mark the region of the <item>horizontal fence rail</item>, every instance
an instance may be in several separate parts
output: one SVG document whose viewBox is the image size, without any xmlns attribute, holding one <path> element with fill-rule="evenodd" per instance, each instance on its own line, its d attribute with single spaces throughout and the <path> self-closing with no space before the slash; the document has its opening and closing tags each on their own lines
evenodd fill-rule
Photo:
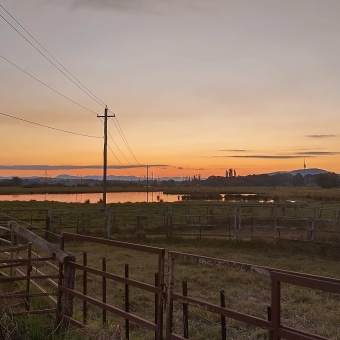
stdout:
<svg viewBox="0 0 340 340">
<path fill-rule="evenodd" d="M 8 221 L 8 227 L 2 227 L 0 232 L 3 232 L 4 237 L 10 240 L 10 247 L 0 247 L 0 269 L 2 270 L 0 280 L 0 284 L 4 285 L 8 284 L 7 292 L 5 291 L 0 294 L 0 300 L 6 305 L 11 301 L 18 300 L 17 306 L 19 310 L 12 310 L 12 316 L 20 316 L 32 314 L 56 314 L 57 296 L 59 295 L 57 282 L 60 278 L 59 264 L 74 258 L 69 254 L 64 252 L 56 246 L 51 244 L 44 239 L 14 221 Z M 35 301 L 42 298 L 47 298 L 46 302 L 43 303 Z M 21 306 L 24 306 L 24 310 L 20 309 Z"/>
<path fill-rule="evenodd" d="M 65 231 L 82 235 L 95 234 L 109 238 L 113 236 L 135 236 L 142 239 L 147 235 L 164 235 L 169 238 L 179 236 L 204 238 L 205 237 L 222 237 L 237 240 L 271 239 L 275 242 L 281 239 L 328 243 L 340 243 L 340 208 L 310 206 L 306 204 L 290 203 L 263 203 L 259 204 L 241 203 L 223 203 L 218 205 L 214 204 L 198 205 L 193 204 L 180 206 L 172 205 L 152 205 L 134 213 L 117 209 L 82 208 L 73 210 L 57 209 L 46 211 L 38 211 L 40 218 L 29 211 L 21 210 L 0 212 L 0 217 L 7 218 L 12 212 L 21 224 L 32 216 L 32 221 L 25 222 L 26 227 L 38 233 L 39 229 L 44 231 L 43 235 L 47 240 Z"/>
<path fill-rule="evenodd" d="M 117 316 L 125 319 L 125 335 L 126 339 L 130 339 L 130 321 L 155 333 L 155 339 L 162 339 L 163 335 L 163 304 L 164 300 L 163 296 L 164 286 L 164 262 L 165 250 L 162 248 L 153 247 L 123 242 L 88 236 L 69 233 L 62 233 L 62 241 L 65 247 L 66 241 L 73 241 L 98 244 L 108 246 L 109 249 L 118 248 L 128 251 L 135 251 L 156 256 L 157 260 L 156 262 L 157 270 L 155 274 L 155 281 L 154 285 L 149 284 L 144 282 L 129 278 L 129 265 L 125 264 L 125 276 L 118 275 L 107 271 L 106 258 L 102 258 L 102 268 L 98 269 L 88 265 L 88 252 L 83 252 L 83 264 L 79 264 L 73 261 L 68 262 L 68 266 L 74 271 L 81 271 L 83 275 L 82 286 L 76 290 L 76 287 L 68 288 L 60 287 L 61 292 L 69 295 L 82 301 L 82 322 L 74 319 L 69 321 L 79 325 L 87 324 L 88 314 L 88 305 L 99 307 L 102 311 L 103 325 L 107 322 L 107 311 Z M 130 287 L 134 287 L 148 293 L 152 293 L 154 297 L 154 322 L 141 317 L 130 311 L 129 294 Z M 109 284 L 108 280 L 119 283 L 124 285 L 125 289 L 124 298 L 124 309 L 111 305 L 107 303 L 107 288 Z M 96 297 L 90 296 L 88 289 L 87 279 L 89 274 L 95 275 L 96 279 L 102 282 L 102 297 L 101 301 Z M 62 311 L 60 311 L 63 318 Z"/>
<path fill-rule="evenodd" d="M 281 324 L 281 284 L 285 283 L 322 291 L 335 293 L 340 295 L 340 280 L 338 279 L 317 276 L 265 267 L 203 256 L 170 251 L 168 254 L 168 274 L 167 297 L 166 322 L 166 339 L 189 339 L 188 320 L 189 313 L 188 309 L 189 305 L 221 316 L 221 339 L 226 340 L 226 318 L 231 319 L 253 326 L 267 330 L 271 340 L 283 339 L 302 340 L 325 340 L 326 338 L 315 334 L 311 334 L 294 328 L 285 326 Z M 183 262 L 195 263 L 199 265 L 230 269 L 242 272 L 247 272 L 269 277 L 271 281 L 271 304 L 268 308 L 268 320 L 245 314 L 225 307 L 224 291 L 220 291 L 221 301 L 220 305 L 213 304 L 202 299 L 193 298 L 188 296 L 187 282 L 182 282 L 183 286 L 182 294 L 174 293 L 174 284 L 176 279 L 175 260 Z M 173 328 L 174 308 L 174 302 L 181 303 L 183 310 L 183 336 L 175 333 Z"/>
<path fill-rule="evenodd" d="M 0 248 L 0 284 L 5 285 L 9 283 L 14 290 L 0 293 L 0 303 L 15 301 L 22 301 L 23 309 L 13 310 L 13 316 L 51 313 L 56 315 L 55 327 L 66 324 L 72 324 L 78 327 L 83 327 L 91 322 L 91 316 L 95 308 L 101 312 L 95 317 L 101 319 L 103 325 L 107 325 L 114 316 L 125 320 L 125 339 L 130 339 L 132 323 L 153 332 L 156 339 L 196 339 L 198 335 L 192 335 L 191 317 L 206 319 L 205 312 L 215 316 L 214 327 L 220 329 L 220 339 L 226 340 L 229 330 L 228 325 L 230 320 L 265 331 L 271 340 L 283 339 L 322 340 L 327 338 L 304 331 L 285 323 L 286 318 L 282 317 L 283 291 L 289 285 L 337 295 L 334 301 L 338 301 L 340 294 L 340 279 L 325 277 L 199 255 L 172 251 L 168 252 L 167 286 L 164 282 L 165 272 L 165 249 L 71 233 L 62 233 L 60 248 L 43 239 L 12 220 L 7 227 L 2 227 L 3 238 L 10 240 L 10 244 L 4 242 L 4 247 Z M 216 294 L 219 298 L 219 302 L 209 300 L 204 294 L 194 297 L 195 291 L 187 284 L 192 282 L 200 287 L 200 278 L 188 276 L 184 268 L 185 280 L 180 281 L 178 274 L 180 264 L 200 266 L 204 269 L 223 271 L 236 271 L 241 275 L 257 275 L 268 281 L 269 298 L 265 318 L 262 312 L 255 315 L 243 310 L 237 310 L 230 305 L 226 291 L 215 284 Z M 143 265 L 149 265 L 153 263 L 156 269 L 154 273 L 153 283 L 143 281 L 133 277 L 133 257 L 130 264 L 126 263 L 124 269 L 116 268 L 115 259 L 116 254 L 130 254 L 136 251 L 141 259 L 149 255 L 151 260 Z M 106 257 L 94 259 L 90 250 L 82 253 L 82 262 L 77 261 L 75 256 L 67 252 L 65 248 L 72 247 L 71 241 L 75 246 L 80 244 L 83 249 L 92 244 L 107 247 L 107 251 L 110 255 L 109 262 Z M 148 297 L 146 301 L 151 301 L 151 312 L 141 311 L 137 313 L 132 294 L 134 290 Z M 110 294 L 113 289 L 119 291 L 123 302 L 119 305 L 112 300 Z M 38 309 L 33 308 L 35 299 L 49 299 L 49 303 Z M 95 292 L 89 287 L 93 280 L 101 283 Z M 74 313 L 75 302 L 81 311 L 81 315 Z M 183 327 L 182 332 L 175 324 L 179 319 Z M 194 314 L 197 309 L 205 313 Z M 177 290 L 181 282 L 181 291 Z M 23 240 L 28 243 L 22 245 Z"/>
</svg>

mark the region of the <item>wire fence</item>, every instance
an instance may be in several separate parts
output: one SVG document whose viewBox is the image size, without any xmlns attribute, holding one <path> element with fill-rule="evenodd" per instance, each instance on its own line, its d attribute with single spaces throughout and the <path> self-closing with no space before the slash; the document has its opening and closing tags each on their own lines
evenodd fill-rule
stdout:
<svg viewBox="0 0 340 340">
<path fill-rule="evenodd" d="M 106 237 L 115 237 L 134 236 L 141 239 L 147 236 L 162 235 L 170 238 L 174 237 L 219 238 L 225 238 L 239 241 L 244 240 L 267 239 L 275 241 L 282 239 L 308 241 L 326 243 L 340 243 L 340 207 L 318 207 L 306 205 L 290 204 L 230 204 L 216 205 L 212 204 L 202 205 L 173 205 L 164 206 L 148 205 L 142 209 L 123 209 L 116 207 L 105 209 L 86 208 L 80 209 L 23 210 L 0 211 L 0 223 L 10 219 L 18 221 L 29 229 L 34 230 L 47 237 L 57 237 L 63 232 L 71 232 L 79 234 Z"/>
</svg>

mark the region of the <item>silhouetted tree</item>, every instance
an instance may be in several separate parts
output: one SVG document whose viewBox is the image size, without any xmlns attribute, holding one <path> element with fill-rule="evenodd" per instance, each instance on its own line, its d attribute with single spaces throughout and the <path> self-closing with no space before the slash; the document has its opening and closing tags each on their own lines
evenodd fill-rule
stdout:
<svg viewBox="0 0 340 340">
<path fill-rule="evenodd" d="M 336 188 L 340 186 L 340 180 L 339 175 L 333 172 L 331 173 L 326 173 L 317 175 L 316 180 L 317 185 L 321 186 L 323 188 Z"/>
</svg>

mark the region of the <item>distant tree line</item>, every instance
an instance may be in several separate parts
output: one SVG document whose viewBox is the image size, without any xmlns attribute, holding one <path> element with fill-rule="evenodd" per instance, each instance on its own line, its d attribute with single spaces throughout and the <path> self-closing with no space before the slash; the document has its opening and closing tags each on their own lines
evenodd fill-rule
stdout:
<svg viewBox="0 0 340 340">
<path fill-rule="evenodd" d="M 340 185 L 340 179 L 339 175 L 333 172 L 329 173 L 321 174 L 317 175 L 316 182 L 317 185 L 323 188 L 338 188 Z"/>
<path fill-rule="evenodd" d="M 340 179 L 339 174 L 328 172 L 327 173 L 315 175 L 309 175 L 303 176 L 299 173 L 295 175 L 291 175 L 290 173 L 280 173 L 273 175 L 263 174 L 232 177 L 218 176 L 211 176 L 201 182 L 201 186 L 211 186 L 215 187 L 230 186 L 264 186 L 268 187 L 287 186 L 301 187 L 302 186 L 319 186 L 323 188 L 335 188 L 340 187 Z"/>
<path fill-rule="evenodd" d="M 177 182 L 172 179 L 162 180 L 153 180 L 149 179 L 148 183 L 150 188 L 160 187 L 193 186 L 219 187 L 238 186 L 264 186 L 268 187 L 287 186 L 301 187 L 304 186 L 318 186 L 322 188 L 336 188 L 340 187 L 340 179 L 339 175 L 333 172 L 328 172 L 323 174 L 313 175 L 307 175 L 304 177 L 299 173 L 295 175 L 288 173 L 279 173 L 274 175 L 262 174 L 258 175 L 234 176 L 234 171 L 231 176 L 211 176 L 204 180 L 199 176 L 193 176 Z M 83 181 L 83 183 L 71 184 L 56 182 L 44 182 L 40 180 L 28 180 L 17 177 L 9 179 L 0 180 L 0 187 L 24 187 L 28 188 L 41 187 L 56 187 L 79 186 L 83 187 L 97 185 L 102 185 L 102 181 L 96 180 Z M 145 179 L 140 181 L 131 180 L 131 181 L 118 180 L 108 181 L 107 184 L 110 187 L 145 187 L 147 183 Z"/>
<path fill-rule="evenodd" d="M 0 187 L 21 187 L 23 184 L 23 182 L 21 178 L 17 177 L 14 177 L 10 179 L 6 179 L 0 180 Z"/>
</svg>

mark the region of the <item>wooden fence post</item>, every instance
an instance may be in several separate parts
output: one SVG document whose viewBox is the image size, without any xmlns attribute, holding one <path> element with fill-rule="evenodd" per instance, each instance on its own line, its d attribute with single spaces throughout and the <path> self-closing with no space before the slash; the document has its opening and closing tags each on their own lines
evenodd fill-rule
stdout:
<svg viewBox="0 0 340 340">
<path fill-rule="evenodd" d="M 273 218 L 273 225 L 274 239 L 274 243 L 276 243 L 276 206 L 273 206 L 272 210 Z"/>
<path fill-rule="evenodd" d="M 170 234 L 170 238 L 172 238 L 173 224 L 172 217 L 172 213 L 170 213 L 169 218 L 169 224 Z"/>
<path fill-rule="evenodd" d="M 170 340 L 171 338 L 172 331 L 173 327 L 173 304 L 172 295 L 174 288 L 174 258 L 170 256 L 168 258 L 168 283 L 166 295 L 167 299 L 166 308 L 166 340 Z"/>
<path fill-rule="evenodd" d="M 183 323 L 183 337 L 186 339 L 190 338 L 189 337 L 189 323 L 188 308 L 188 304 L 184 303 L 182 305 Z M 182 294 L 183 296 L 187 296 L 187 281 L 182 281 Z"/>
<path fill-rule="evenodd" d="M 241 226 L 242 214 L 242 210 L 240 205 L 239 210 L 239 217 L 237 235 L 237 240 L 240 241 L 241 239 Z"/>
<path fill-rule="evenodd" d="M 106 226 L 105 224 L 106 233 L 105 233 L 107 238 L 110 238 L 111 234 L 112 220 L 111 211 L 110 213 L 107 209 L 106 214 Z"/>
<path fill-rule="evenodd" d="M 45 238 L 46 240 L 50 240 L 51 224 L 51 220 L 49 216 L 47 216 L 46 219 L 45 234 Z"/>
<path fill-rule="evenodd" d="M 116 221 L 116 217 L 115 212 L 111 212 L 110 215 L 111 213 L 111 229 L 113 233 L 117 233 L 118 229 L 117 231 Z"/>
<path fill-rule="evenodd" d="M 63 269 L 63 281 L 62 286 L 69 289 L 74 290 L 75 276 L 75 271 L 74 267 L 69 265 L 69 260 L 70 260 L 75 263 L 75 257 L 70 257 L 70 259 L 68 259 L 64 262 Z M 66 292 L 65 291 L 62 295 L 61 304 L 61 314 L 70 317 L 73 315 L 73 296 L 70 294 Z"/>
<path fill-rule="evenodd" d="M 125 284 L 125 306 L 125 312 L 129 313 L 129 285 L 127 284 Z M 130 321 L 127 319 L 125 319 L 125 334 L 126 340 L 129 340 L 130 338 Z M 129 265 L 127 264 L 125 264 L 125 278 L 129 278 Z"/>
<path fill-rule="evenodd" d="M 164 223 L 166 231 L 166 237 L 168 240 L 169 236 L 169 228 L 168 224 L 169 226 L 168 220 L 168 216 L 167 212 L 164 212 Z"/>
<path fill-rule="evenodd" d="M 106 304 L 107 300 L 107 281 L 106 277 L 103 276 L 102 279 L 102 302 Z M 104 326 L 107 322 L 107 313 L 106 309 L 103 309 L 102 314 L 102 322 Z M 106 272 L 107 264 L 105 256 L 103 259 L 102 257 L 102 271 L 105 272 Z"/>
<path fill-rule="evenodd" d="M 15 247 L 16 243 L 16 236 L 12 227 L 10 227 L 11 235 L 11 248 L 13 248 Z M 16 270 L 15 272 L 14 267 L 11 267 L 10 270 L 10 275 L 11 277 L 15 276 Z M 14 251 L 15 250 L 11 249 L 10 253 L 10 257 L 12 261 L 14 258 Z"/>
<path fill-rule="evenodd" d="M 314 232 L 315 228 L 315 222 L 316 208 L 313 208 L 313 216 L 312 218 L 310 227 L 311 239 L 313 241 L 315 240 L 315 236 Z"/>
<path fill-rule="evenodd" d="M 83 295 L 87 296 L 87 272 L 85 269 L 83 272 Z M 87 303 L 84 299 L 83 301 L 83 324 L 86 324 L 87 322 Z M 83 252 L 83 266 L 86 267 L 87 265 L 87 252 Z"/>
<path fill-rule="evenodd" d="M 29 277 L 31 273 L 32 269 L 32 265 L 30 260 L 32 257 L 32 244 L 30 241 L 28 244 L 27 258 L 28 260 L 27 265 L 27 269 L 26 273 L 27 277 Z M 29 294 L 30 290 L 30 279 L 28 278 L 26 282 L 26 294 Z M 26 297 L 26 310 L 28 311 L 30 310 L 30 306 L 29 299 L 30 298 Z"/>
<path fill-rule="evenodd" d="M 222 340 L 226 340 L 227 338 L 226 318 L 226 317 L 221 315 L 221 338 Z M 224 308 L 226 307 L 225 302 L 225 292 L 226 291 L 222 290 L 220 292 L 220 304 L 222 308 Z"/>
</svg>

